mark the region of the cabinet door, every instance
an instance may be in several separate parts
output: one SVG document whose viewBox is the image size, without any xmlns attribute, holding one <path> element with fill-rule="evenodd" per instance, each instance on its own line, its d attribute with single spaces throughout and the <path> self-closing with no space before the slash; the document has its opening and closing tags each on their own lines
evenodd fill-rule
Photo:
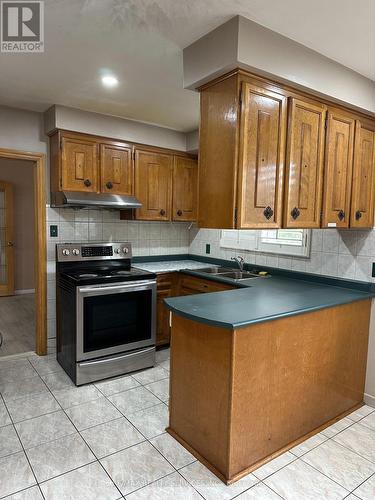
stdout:
<svg viewBox="0 0 375 500">
<path fill-rule="evenodd" d="M 63 190 L 71 191 L 98 192 L 98 161 L 97 150 L 98 146 L 95 142 L 83 139 L 63 137 L 61 144 L 62 149 L 61 176 L 61 186 Z"/>
<path fill-rule="evenodd" d="M 164 299 L 171 296 L 170 290 L 161 290 L 157 292 L 157 322 L 156 341 L 156 345 L 161 345 L 170 343 L 170 333 L 169 312 L 168 308 L 164 305 Z"/>
<path fill-rule="evenodd" d="M 100 148 L 101 166 L 101 192 L 122 195 L 131 195 L 133 192 L 133 165 L 131 156 L 132 152 L 131 147 L 117 145 L 101 144 Z"/>
<path fill-rule="evenodd" d="M 281 227 L 282 217 L 283 178 L 286 122 L 286 98 L 280 94 L 262 89 L 247 83 L 243 85 L 240 145 L 239 171 L 238 212 L 237 228 L 256 228 Z"/>
<path fill-rule="evenodd" d="M 296 99 L 291 99 L 289 109 L 289 122 L 287 144 L 286 177 L 285 216 L 285 227 L 316 228 L 320 227 L 323 180 L 324 156 L 324 141 L 326 106 L 318 104 L 313 104 Z"/>
<path fill-rule="evenodd" d="M 353 147 L 355 120 L 345 115 L 329 112 L 326 140 L 325 167 L 323 210 L 323 227 L 349 227 L 349 218 L 352 176 L 353 158 Z"/>
<path fill-rule="evenodd" d="M 170 333 L 169 312 L 168 308 L 164 304 L 164 299 L 174 295 L 176 276 L 174 273 L 168 273 L 166 274 L 161 274 L 157 276 L 157 319 L 156 340 L 156 344 L 159 345 L 168 344 L 170 341 Z"/>
<path fill-rule="evenodd" d="M 197 163 L 196 159 L 175 156 L 174 160 L 173 175 L 173 210 L 172 219 L 176 221 L 192 221 L 196 220 L 197 206 Z"/>
<path fill-rule="evenodd" d="M 166 221 L 171 220 L 172 176 L 173 156 L 168 154 L 136 150 L 135 155 L 135 194 L 142 204 L 142 208 L 136 210 L 136 218 L 140 220 L 162 220 Z"/>
<path fill-rule="evenodd" d="M 374 208 L 375 154 L 375 130 L 367 128 L 358 121 L 356 121 L 356 129 L 354 151 L 354 165 L 353 170 L 352 193 L 350 221 L 350 227 L 373 227 L 374 223 Z"/>
</svg>

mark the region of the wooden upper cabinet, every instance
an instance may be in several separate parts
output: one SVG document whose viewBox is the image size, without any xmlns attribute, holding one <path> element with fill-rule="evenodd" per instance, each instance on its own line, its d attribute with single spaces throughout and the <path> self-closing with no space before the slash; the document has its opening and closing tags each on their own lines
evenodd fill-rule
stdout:
<svg viewBox="0 0 375 500">
<path fill-rule="evenodd" d="M 152 151 L 143 150 L 136 148 L 135 153 L 135 195 L 142 204 L 142 208 L 136 210 L 136 219 L 141 220 L 159 220 L 166 221 L 171 220 L 172 182 L 173 155 L 160 153 Z"/>
<path fill-rule="evenodd" d="M 74 191 L 94 192 L 98 191 L 98 153 L 97 155 L 98 145 L 93 141 L 87 140 L 83 138 L 72 138 L 63 136 L 61 140 L 61 190 Z"/>
<path fill-rule="evenodd" d="M 318 103 L 314 104 L 291 97 L 289 105 L 289 119 L 285 176 L 284 227 L 291 228 L 320 228 L 321 217 L 324 159 L 324 144 L 326 109 L 324 105 Z"/>
<path fill-rule="evenodd" d="M 196 219 L 197 205 L 197 160 L 192 158 L 176 156 L 174 157 L 173 174 L 173 198 L 172 219 L 176 221 L 193 221 Z"/>
<path fill-rule="evenodd" d="M 237 228 L 279 228 L 282 224 L 283 176 L 287 109 L 287 99 L 283 95 L 257 87 L 249 83 L 243 83 L 242 92 L 242 107 L 240 139 L 238 201 L 238 217 Z"/>
<path fill-rule="evenodd" d="M 101 182 L 101 192 L 122 195 L 129 195 L 133 194 L 133 173 L 132 150 L 131 146 L 127 147 L 124 145 L 100 144 L 100 160 Z"/>
<path fill-rule="evenodd" d="M 325 170 L 322 227 L 349 227 L 353 156 L 353 146 L 354 138 L 355 120 L 347 115 L 334 112 L 328 112 L 328 118 L 326 139 Z"/>
<path fill-rule="evenodd" d="M 350 227 L 373 227 L 374 223 L 374 192 L 375 188 L 374 184 L 375 180 L 375 124 L 371 127 L 367 127 L 357 120 L 356 125 L 354 152 L 354 161 L 352 187 L 352 194 L 350 218 Z"/>
</svg>

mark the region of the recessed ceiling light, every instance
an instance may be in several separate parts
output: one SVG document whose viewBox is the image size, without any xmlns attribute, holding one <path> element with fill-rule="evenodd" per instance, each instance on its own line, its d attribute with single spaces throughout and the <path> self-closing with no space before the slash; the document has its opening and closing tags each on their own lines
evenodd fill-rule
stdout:
<svg viewBox="0 0 375 500">
<path fill-rule="evenodd" d="M 112 87 L 110 88 L 117 86 L 119 82 L 117 78 L 115 76 L 111 75 L 107 75 L 102 77 L 102 84 L 107 87 Z"/>
</svg>

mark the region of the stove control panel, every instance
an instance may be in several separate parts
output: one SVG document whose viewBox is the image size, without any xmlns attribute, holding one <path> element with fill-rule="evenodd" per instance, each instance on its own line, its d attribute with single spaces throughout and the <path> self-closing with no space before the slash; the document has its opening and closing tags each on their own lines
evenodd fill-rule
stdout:
<svg viewBox="0 0 375 500">
<path fill-rule="evenodd" d="M 111 243 L 101 243 L 97 244 L 85 243 L 64 243 L 56 245 L 56 254 L 58 262 L 97 260 L 126 259 L 131 259 L 132 254 L 131 243 L 127 242 L 115 242 Z"/>
</svg>

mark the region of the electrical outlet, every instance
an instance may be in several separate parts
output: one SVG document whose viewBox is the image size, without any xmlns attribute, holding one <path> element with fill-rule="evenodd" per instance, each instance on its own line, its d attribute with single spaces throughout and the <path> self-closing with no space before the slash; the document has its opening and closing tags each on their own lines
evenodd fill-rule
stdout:
<svg viewBox="0 0 375 500">
<path fill-rule="evenodd" d="M 51 239 L 53 236 L 53 238 L 58 237 L 58 226 L 56 225 L 50 225 L 50 235 Z"/>
<path fill-rule="evenodd" d="M 206 254 L 210 254 L 210 244 L 206 244 Z"/>
</svg>

